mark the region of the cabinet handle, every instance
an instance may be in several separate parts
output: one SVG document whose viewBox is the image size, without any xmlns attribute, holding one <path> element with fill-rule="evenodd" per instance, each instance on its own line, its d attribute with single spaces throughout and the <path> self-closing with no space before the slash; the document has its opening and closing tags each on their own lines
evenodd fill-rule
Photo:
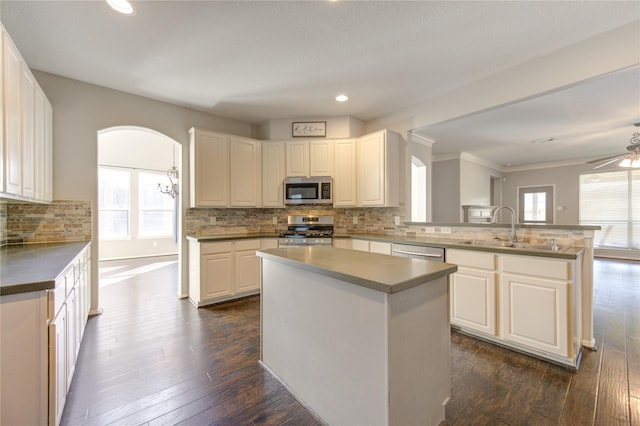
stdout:
<svg viewBox="0 0 640 426">
<path fill-rule="evenodd" d="M 400 253 L 410 255 L 415 255 L 425 257 L 436 258 L 440 258 L 443 256 L 440 254 L 420 253 L 401 250 L 393 250 L 393 253 Z"/>
</svg>

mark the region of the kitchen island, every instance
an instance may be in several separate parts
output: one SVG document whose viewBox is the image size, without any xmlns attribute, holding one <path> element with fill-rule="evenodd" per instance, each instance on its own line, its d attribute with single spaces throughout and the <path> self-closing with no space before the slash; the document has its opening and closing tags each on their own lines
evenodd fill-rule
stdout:
<svg viewBox="0 0 640 426">
<path fill-rule="evenodd" d="M 448 275 L 458 270 L 454 265 L 318 246 L 263 250 L 256 253 L 262 258 L 261 336 L 261 360 L 289 389 L 296 397 L 328 424 L 437 425 L 444 419 L 445 405 L 449 397 L 449 353 L 450 337 L 448 303 Z"/>
</svg>

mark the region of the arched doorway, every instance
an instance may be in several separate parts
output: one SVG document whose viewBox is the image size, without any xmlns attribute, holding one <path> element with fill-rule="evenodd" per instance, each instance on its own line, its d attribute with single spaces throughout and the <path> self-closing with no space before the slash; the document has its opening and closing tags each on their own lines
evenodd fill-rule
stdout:
<svg viewBox="0 0 640 426">
<path fill-rule="evenodd" d="M 176 256 L 178 265 L 181 265 L 182 247 L 181 182 L 178 178 L 175 193 L 169 194 L 161 192 L 174 188 L 167 177 L 167 171 L 173 167 L 177 168 L 179 177 L 182 154 L 181 146 L 178 142 L 159 132 L 147 128 L 131 126 L 119 126 L 100 130 L 98 134 L 98 200 L 97 213 L 98 227 L 99 261 Z M 178 272 L 177 293 L 181 294 L 181 274 Z"/>
</svg>

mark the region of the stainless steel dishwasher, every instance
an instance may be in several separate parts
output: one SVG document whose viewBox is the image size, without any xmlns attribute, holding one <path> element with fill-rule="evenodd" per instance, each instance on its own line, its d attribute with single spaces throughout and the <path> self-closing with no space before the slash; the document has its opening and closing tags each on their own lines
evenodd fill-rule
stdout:
<svg viewBox="0 0 640 426">
<path fill-rule="evenodd" d="M 439 262 L 444 262 L 445 250 L 444 248 L 424 246 L 419 245 L 399 244 L 394 243 L 392 246 L 392 256 L 407 257 L 434 261 Z"/>
</svg>

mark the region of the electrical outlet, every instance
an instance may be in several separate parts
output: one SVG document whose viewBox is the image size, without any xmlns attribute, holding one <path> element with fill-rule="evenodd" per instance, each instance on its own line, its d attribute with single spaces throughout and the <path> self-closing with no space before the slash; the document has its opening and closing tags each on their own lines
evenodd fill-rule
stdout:
<svg viewBox="0 0 640 426">
<path fill-rule="evenodd" d="M 399 226 L 400 224 L 400 216 L 394 216 L 394 224 L 395 226 Z"/>
<path fill-rule="evenodd" d="M 216 217 L 210 217 L 210 225 L 216 225 L 217 219 Z"/>
<path fill-rule="evenodd" d="M 278 218 L 274 216 L 273 218 L 272 216 L 272 223 L 273 225 L 277 225 L 278 221 Z"/>
<path fill-rule="evenodd" d="M 353 224 L 358 224 L 358 217 L 356 216 L 354 216 L 352 220 L 353 220 Z"/>
<path fill-rule="evenodd" d="M 429 227 L 425 228 L 425 230 L 426 233 L 431 233 L 431 234 L 435 233 L 435 228 L 433 227 Z"/>
<path fill-rule="evenodd" d="M 440 230 L 441 233 L 444 234 L 451 234 L 451 228 L 449 227 L 441 227 Z"/>
</svg>

